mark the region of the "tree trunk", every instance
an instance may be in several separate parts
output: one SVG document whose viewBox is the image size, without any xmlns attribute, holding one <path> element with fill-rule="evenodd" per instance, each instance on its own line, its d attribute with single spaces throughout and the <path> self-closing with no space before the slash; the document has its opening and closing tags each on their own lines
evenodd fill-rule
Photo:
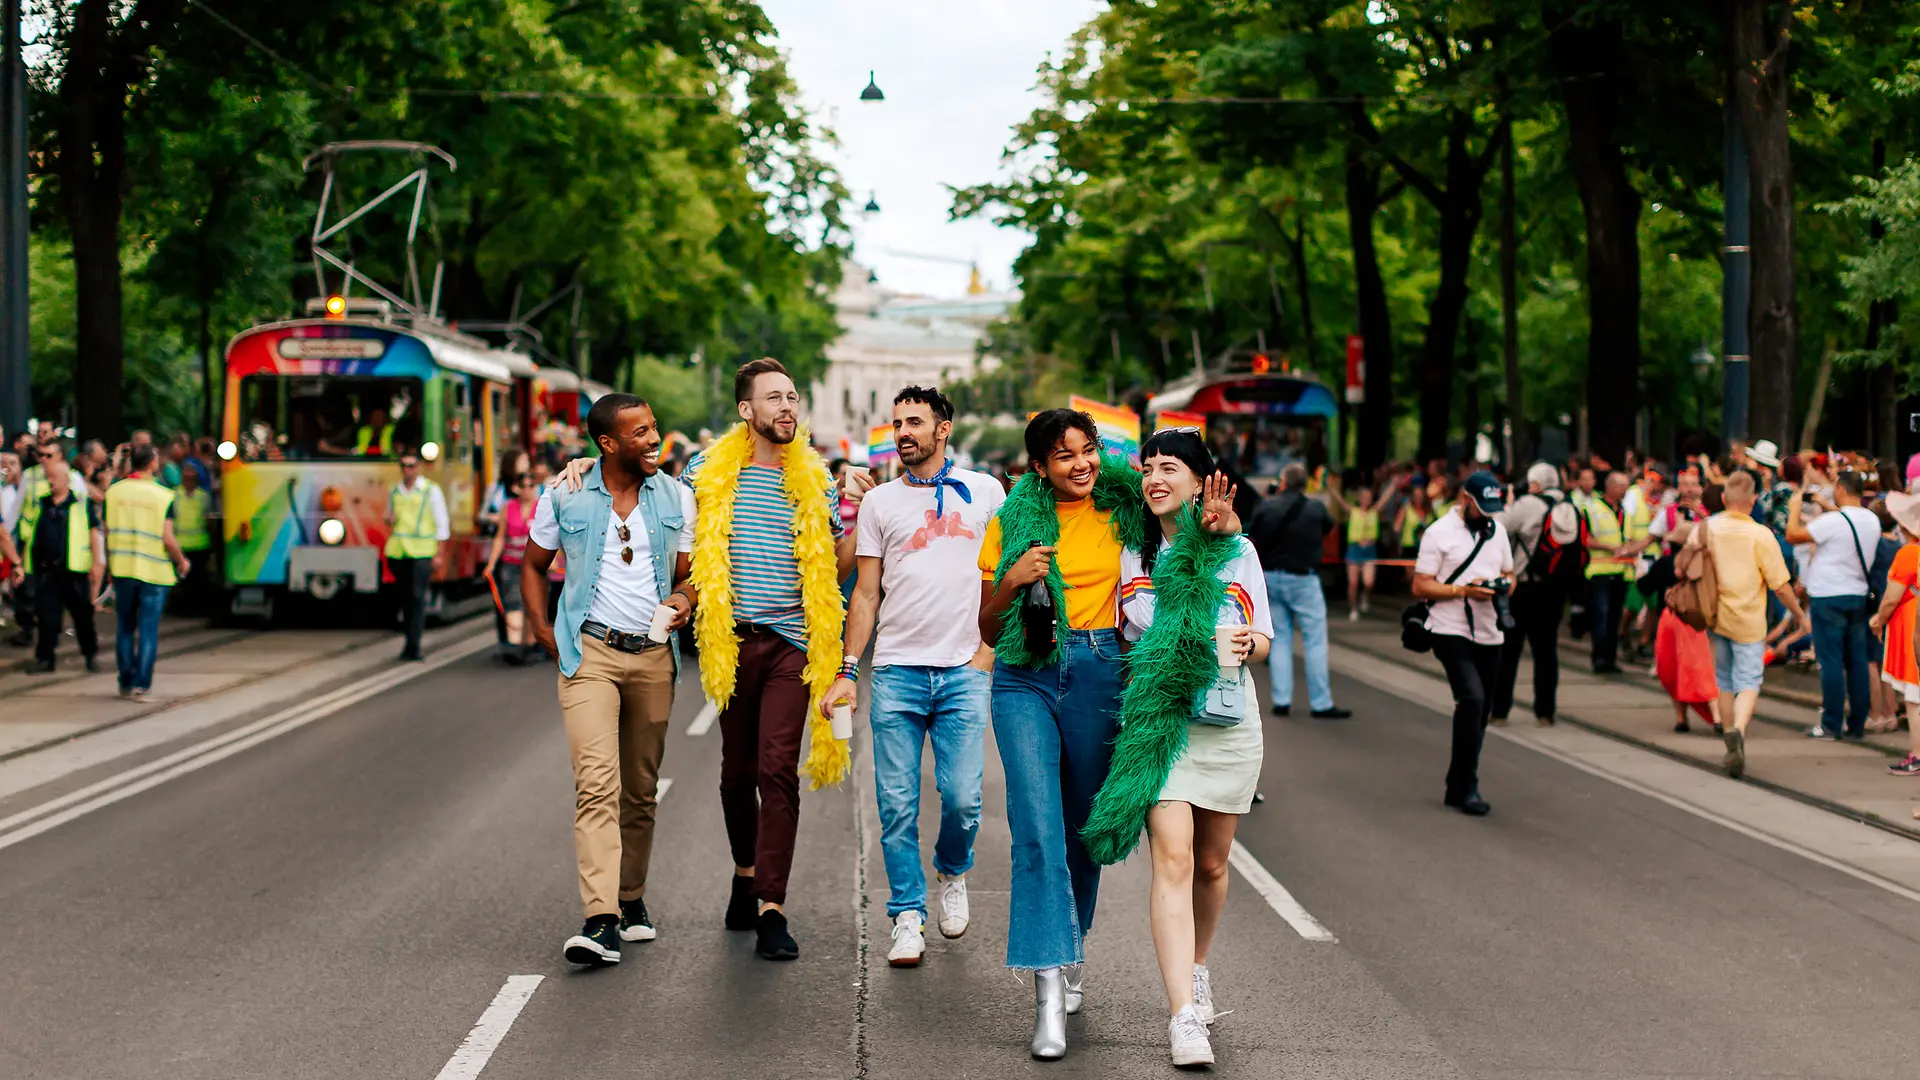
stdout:
<svg viewBox="0 0 1920 1080">
<path fill-rule="evenodd" d="M 1865 381 L 1866 429 L 1871 451 L 1877 458 L 1894 459 L 1898 451 L 1897 415 L 1900 393 L 1898 365 L 1889 363 L 1869 369 Z M 1884 328 L 1897 321 L 1897 310 L 1893 300 L 1881 299 L 1870 304 L 1865 349 L 1879 349 Z M 1887 149 L 1884 138 L 1875 138 L 1872 144 L 1871 175 L 1880 176 L 1886 167 Z M 1870 223 L 1869 239 L 1877 243 L 1884 238 L 1886 230 L 1884 221 L 1876 219 Z M 1903 470 L 1905 462 L 1896 462 Z"/>
<path fill-rule="evenodd" d="M 1751 337 L 1751 436 L 1778 440 L 1790 438 L 1797 376 L 1797 322 L 1794 274 L 1794 216 L 1788 114 L 1786 63 L 1792 16 L 1792 5 L 1761 0 L 1729 0 L 1727 6 L 1739 119 L 1748 150 L 1751 185 L 1751 303 L 1749 321 Z"/>
<path fill-rule="evenodd" d="M 1305 210 L 1299 213 L 1297 233 L 1288 238 L 1294 265 L 1294 281 L 1303 340 L 1303 363 L 1306 370 L 1318 371 L 1315 331 L 1310 294 L 1310 276 L 1307 262 Z"/>
<path fill-rule="evenodd" d="M 1356 143 L 1347 148 L 1345 162 L 1345 192 L 1354 267 L 1358 333 L 1365 340 L 1365 398 L 1360 411 L 1356 448 L 1357 464 L 1364 469 L 1376 468 L 1389 458 L 1393 412 L 1393 346 L 1389 309 L 1374 240 L 1373 221 L 1381 206 L 1379 168 L 1366 162 L 1364 149 Z"/>
<path fill-rule="evenodd" d="M 1452 418 L 1452 397 L 1461 317 L 1468 301 L 1473 241 L 1483 214 L 1481 187 L 1497 145 L 1489 145 L 1486 153 L 1476 159 L 1466 144 L 1472 132 L 1472 118 L 1467 112 L 1456 110 L 1451 120 L 1446 156 L 1445 188 L 1440 190 L 1424 180 L 1412 183 L 1440 213 L 1439 251 L 1440 279 L 1428 307 L 1428 320 L 1422 348 L 1419 378 L 1420 394 L 1419 456 L 1423 461 L 1446 457 Z M 1503 142 L 1503 135 L 1497 132 L 1491 143 Z"/>
<path fill-rule="evenodd" d="M 1533 425 L 1525 406 L 1518 345 L 1517 288 L 1517 239 L 1514 147 L 1512 139 L 1511 117 L 1503 108 L 1502 124 L 1507 141 L 1501 152 L 1500 259 L 1502 330 L 1502 346 L 1506 415 L 1511 430 L 1509 472 L 1516 472 L 1533 459 Z"/>
<path fill-rule="evenodd" d="M 1591 449 L 1612 461 L 1622 461 L 1632 441 L 1640 405 L 1640 264 L 1637 231 L 1641 200 L 1630 179 L 1618 137 L 1619 88 L 1614 76 L 1624 65 L 1623 35 L 1617 23 L 1600 19 L 1587 26 L 1563 17 L 1551 37 L 1551 56 L 1561 76 L 1568 124 L 1569 156 L 1585 215 L 1588 316 L 1587 387 Z M 1606 77 L 1591 77 L 1596 70 Z"/>
</svg>

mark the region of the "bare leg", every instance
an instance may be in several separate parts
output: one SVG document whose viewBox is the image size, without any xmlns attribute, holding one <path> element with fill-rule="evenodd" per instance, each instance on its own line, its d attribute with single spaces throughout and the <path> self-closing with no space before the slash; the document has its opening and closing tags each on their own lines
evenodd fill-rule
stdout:
<svg viewBox="0 0 1920 1080">
<path fill-rule="evenodd" d="M 1225 814 L 1197 808 L 1192 811 L 1194 822 L 1194 873 L 1193 890 L 1195 963 L 1205 966 L 1227 894 L 1230 854 L 1238 819 L 1237 815 Z"/>
<path fill-rule="evenodd" d="M 1756 710 L 1758 690 L 1741 691 L 1738 695 L 1724 693 L 1720 694 L 1723 717 L 1727 715 L 1730 707 L 1735 729 L 1745 734 Z M 1728 698 L 1733 699 L 1729 706 Z"/>
<path fill-rule="evenodd" d="M 1350 616 L 1358 612 L 1362 568 L 1360 564 L 1353 562 L 1348 562 L 1346 566 L 1346 572 L 1348 587 L 1348 596 Z"/>
<path fill-rule="evenodd" d="M 1370 605 L 1371 594 L 1374 588 L 1377 572 L 1375 563 L 1369 562 L 1363 565 L 1361 573 L 1362 577 L 1361 604 L 1363 609 Z"/>
<path fill-rule="evenodd" d="M 1172 1015 L 1193 1004 L 1192 985 L 1195 950 L 1194 874 L 1194 811 L 1184 802 L 1161 802 L 1149 812 L 1147 825 L 1152 856 L 1152 881 L 1150 897 L 1150 925 L 1159 966 Z"/>
<path fill-rule="evenodd" d="M 507 628 L 509 642 L 520 645 L 531 644 L 530 636 L 526 631 L 524 612 L 520 611 L 505 612 L 505 620 Z"/>
</svg>

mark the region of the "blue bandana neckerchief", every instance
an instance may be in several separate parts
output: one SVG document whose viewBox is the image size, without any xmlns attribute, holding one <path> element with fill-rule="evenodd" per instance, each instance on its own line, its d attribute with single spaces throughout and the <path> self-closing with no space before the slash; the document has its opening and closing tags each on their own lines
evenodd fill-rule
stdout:
<svg viewBox="0 0 1920 1080">
<path fill-rule="evenodd" d="M 972 495 L 970 489 L 960 480 L 952 478 L 950 474 L 954 466 L 952 460 L 948 459 L 936 476 L 922 480 L 910 472 L 904 473 L 905 481 L 912 486 L 931 487 L 935 488 L 936 506 L 936 517 L 944 519 L 944 492 L 947 486 L 953 487 L 964 503 L 972 504 Z"/>
</svg>

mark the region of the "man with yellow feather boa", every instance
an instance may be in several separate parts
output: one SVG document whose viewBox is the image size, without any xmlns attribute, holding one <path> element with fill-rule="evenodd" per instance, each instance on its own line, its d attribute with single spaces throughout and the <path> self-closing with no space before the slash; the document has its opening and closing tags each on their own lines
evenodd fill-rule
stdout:
<svg viewBox="0 0 1920 1080">
<path fill-rule="evenodd" d="M 727 929 L 757 931 L 757 954 L 768 960 L 792 960 L 799 952 L 783 911 L 797 828 L 801 774 L 814 790 L 841 781 L 850 769 L 849 743 L 832 738 L 830 721 L 816 707 L 834 682 L 840 665 L 844 604 L 838 583 L 853 569 L 854 539 L 839 520 L 839 492 L 798 419 L 800 396 L 781 363 L 766 357 L 741 366 L 734 381 L 740 424 L 691 461 L 681 478 L 696 492 L 697 514 L 691 581 L 699 597 L 694 624 L 704 693 L 718 709 L 722 741 L 721 794 L 725 822 L 736 871 L 725 919 Z M 856 504 L 871 484 L 856 481 L 847 494 Z"/>
</svg>

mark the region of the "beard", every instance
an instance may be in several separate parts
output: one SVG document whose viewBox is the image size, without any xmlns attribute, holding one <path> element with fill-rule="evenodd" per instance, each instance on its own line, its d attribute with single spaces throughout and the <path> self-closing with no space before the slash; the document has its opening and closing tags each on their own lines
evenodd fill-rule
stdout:
<svg viewBox="0 0 1920 1080">
<path fill-rule="evenodd" d="M 785 445 L 791 442 L 797 433 L 798 425 L 796 421 L 792 430 L 784 435 L 779 432 L 777 420 L 762 421 L 756 418 L 749 421 L 750 430 L 774 445 Z"/>
<path fill-rule="evenodd" d="M 923 463 L 933 456 L 937 448 L 923 443 L 916 442 L 907 447 L 899 447 L 899 453 L 903 466 L 915 466 Z"/>
</svg>

